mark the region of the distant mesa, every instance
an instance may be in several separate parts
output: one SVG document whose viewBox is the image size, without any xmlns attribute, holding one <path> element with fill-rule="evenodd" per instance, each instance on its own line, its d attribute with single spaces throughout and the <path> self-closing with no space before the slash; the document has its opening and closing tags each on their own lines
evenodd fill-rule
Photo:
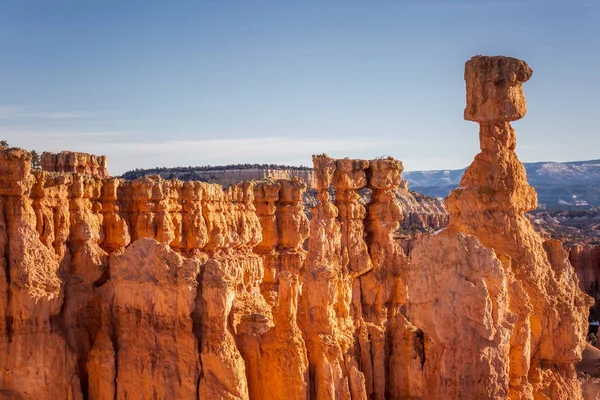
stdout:
<svg viewBox="0 0 600 400">
<path fill-rule="evenodd" d="M 145 176 L 158 175 L 165 179 L 178 179 L 184 181 L 199 181 L 218 184 L 226 187 L 243 182 L 252 180 L 259 181 L 269 179 L 279 180 L 280 179 L 286 179 L 290 180 L 296 177 L 300 178 L 307 184 L 307 189 L 312 190 L 316 189 L 316 183 L 313 167 L 280 165 L 274 164 L 233 164 L 235 165 L 215 166 L 175 167 L 168 167 L 144 169 L 137 169 L 128 171 L 121 175 L 122 179 L 131 180 Z M 408 181 L 402 180 L 399 187 L 408 191 Z"/>
<path fill-rule="evenodd" d="M 304 181 L 309 189 L 314 188 L 315 183 L 313 169 L 308 167 L 300 167 L 270 164 L 235 164 L 237 165 L 183 167 L 139 169 L 125 172 L 121 177 L 127 180 L 132 180 L 143 176 L 158 175 L 165 179 L 178 179 L 184 181 L 200 181 L 210 183 L 215 183 L 227 187 L 231 185 L 252 180 L 277 179 L 292 179 L 297 176 Z"/>
</svg>

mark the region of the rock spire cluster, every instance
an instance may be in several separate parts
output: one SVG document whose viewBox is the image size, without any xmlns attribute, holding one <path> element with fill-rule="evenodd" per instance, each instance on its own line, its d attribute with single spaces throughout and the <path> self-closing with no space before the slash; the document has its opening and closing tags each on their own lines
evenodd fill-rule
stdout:
<svg viewBox="0 0 600 400">
<path fill-rule="evenodd" d="M 481 152 L 464 175 L 462 186 L 449 196 L 450 226 L 442 232 L 417 240 L 407 258 L 396 235 L 404 215 L 394 193 L 401 184 L 402 163 L 392 158 L 370 160 L 334 159 L 324 154 L 313 156 L 317 202 L 307 219 L 302 201 L 307 184 L 298 178 L 243 182 L 224 189 L 218 184 L 147 177 L 129 181 L 108 177 L 103 160 L 48 154 L 41 160 L 45 170 L 30 170 L 30 153 L 20 149 L 0 149 L 0 390 L 0 397 L 30 399 L 134 399 L 138 398 L 352 400 L 459 398 L 472 399 L 574 399 L 582 396 L 572 363 L 581 358 L 590 299 L 578 290 L 577 279 L 559 242 L 541 240 L 522 213 L 536 205 L 536 196 L 514 151 L 516 140 L 510 122 L 526 114 L 522 85 L 532 74 L 526 63 L 511 58 L 476 56 L 466 64 L 467 102 L 465 118 L 480 123 Z M 370 190 L 367 202 L 358 193 Z"/>
</svg>

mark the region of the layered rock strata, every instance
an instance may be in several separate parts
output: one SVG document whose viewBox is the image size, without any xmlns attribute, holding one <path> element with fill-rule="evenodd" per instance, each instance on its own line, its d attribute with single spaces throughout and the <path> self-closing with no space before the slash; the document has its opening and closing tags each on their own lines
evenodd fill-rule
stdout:
<svg viewBox="0 0 600 400">
<path fill-rule="evenodd" d="M 429 197 L 413 191 L 404 190 L 400 189 L 395 191 L 396 199 L 402 210 L 403 216 L 401 223 L 403 230 L 410 234 L 418 232 L 426 232 L 431 233 L 446 227 L 449 222 L 449 215 L 444 203 L 441 199 Z"/>
<path fill-rule="evenodd" d="M 103 178 L 110 177 L 107 168 L 107 157 L 78 152 L 64 151 L 59 153 L 43 152 L 40 159 L 40 163 L 42 170 L 52 172 L 71 172 L 92 175 L 96 175 Z"/>
<path fill-rule="evenodd" d="M 526 113 L 521 85 L 532 73 L 523 61 L 499 57 L 476 57 L 467 63 L 467 118 L 480 122 L 482 150 L 464 176 L 462 186 L 447 199 L 451 223 L 445 231 L 420 239 L 407 259 L 398 239 L 403 213 L 396 194 L 401 188 L 402 163 L 392 158 L 371 160 L 333 159 L 325 155 L 313 156 L 317 200 L 309 220 L 304 213 L 303 195 L 308 187 L 301 179 L 246 182 L 229 186 L 146 177 L 129 182 L 84 170 L 77 172 L 30 171 L 30 153 L 19 149 L 0 149 L 0 397 L 30 399 L 115 399 L 160 398 L 203 399 L 430 399 L 434 398 L 497 399 L 570 399 L 582 397 L 573 366 L 583 348 L 589 299 L 577 289 L 577 278 L 559 242 L 541 240 L 523 214 L 535 205 L 535 193 L 526 181 L 523 168 L 514 152 L 514 132 L 508 123 Z M 371 192 L 367 200 L 360 196 L 363 191 Z"/>
<path fill-rule="evenodd" d="M 121 176 L 125 179 L 130 180 L 145 176 L 158 175 L 166 179 L 177 179 L 185 181 L 200 181 L 228 186 L 252 180 L 292 180 L 297 177 L 302 179 L 310 190 L 315 188 L 315 178 L 314 172 L 311 168 L 287 166 L 266 165 L 248 165 L 241 164 L 237 165 L 198 167 L 182 167 L 168 168 L 138 169 L 126 172 Z"/>
</svg>

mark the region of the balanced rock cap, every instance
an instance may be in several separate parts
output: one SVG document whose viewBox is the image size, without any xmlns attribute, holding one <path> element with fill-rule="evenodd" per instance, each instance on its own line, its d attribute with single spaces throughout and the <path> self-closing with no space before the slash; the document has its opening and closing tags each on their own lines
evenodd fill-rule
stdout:
<svg viewBox="0 0 600 400">
<path fill-rule="evenodd" d="M 464 119 L 482 123 L 496 121 L 514 121 L 522 118 L 527 113 L 526 104 L 522 86 L 532 76 L 532 70 L 526 62 L 515 58 L 502 56 L 485 56 L 479 55 L 473 57 L 465 64 L 466 98 L 466 107 L 464 113 Z"/>
</svg>

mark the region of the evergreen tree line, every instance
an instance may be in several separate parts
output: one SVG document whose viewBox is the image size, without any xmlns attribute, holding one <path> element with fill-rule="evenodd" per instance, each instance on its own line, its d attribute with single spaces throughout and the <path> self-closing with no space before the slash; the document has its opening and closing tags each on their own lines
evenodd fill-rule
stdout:
<svg viewBox="0 0 600 400">
<path fill-rule="evenodd" d="M 128 180 L 136 179 L 142 176 L 150 175 L 173 176 L 169 174 L 175 174 L 186 173 L 182 176 L 178 176 L 179 179 L 185 180 L 184 176 L 190 177 L 196 172 L 203 172 L 227 170 L 269 169 L 278 170 L 312 170 L 312 167 L 300 166 L 292 166 L 272 164 L 232 164 L 220 166 L 193 166 L 183 167 L 161 167 L 146 169 L 137 168 L 133 170 L 123 173 L 121 177 Z"/>
</svg>

